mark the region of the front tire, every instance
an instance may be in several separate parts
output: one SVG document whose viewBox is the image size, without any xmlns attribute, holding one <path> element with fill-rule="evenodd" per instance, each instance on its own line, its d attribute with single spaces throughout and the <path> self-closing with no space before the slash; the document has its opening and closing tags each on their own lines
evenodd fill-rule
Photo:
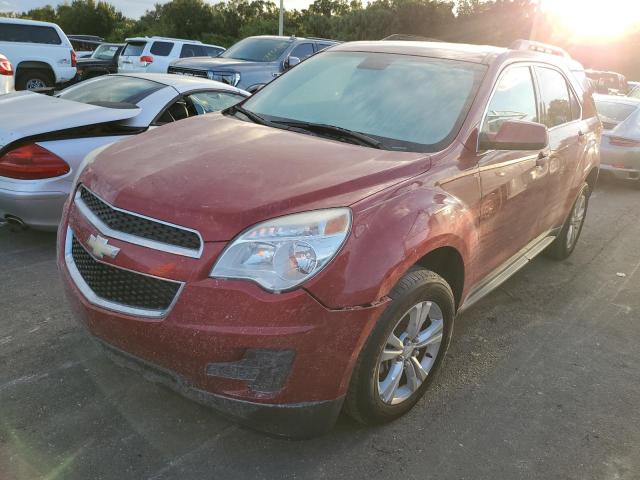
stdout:
<svg viewBox="0 0 640 480">
<path fill-rule="evenodd" d="M 570 256 L 576 246 L 582 230 L 586 216 L 590 195 L 590 186 L 585 182 L 582 186 L 573 207 L 558 236 L 544 252 L 546 256 L 556 260 L 564 260 Z"/>
<path fill-rule="evenodd" d="M 429 386 L 442 363 L 452 335 L 455 312 L 455 300 L 450 287 L 442 277 L 426 269 L 416 269 L 407 273 L 398 283 L 389 295 L 392 301 L 376 324 L 360 354 L 353 373 L 345 404 L 345 411 L 357 421 L 366 424 L 379 424 L 391 421 L 405 414 L 419 401 Z"/>
</svg>

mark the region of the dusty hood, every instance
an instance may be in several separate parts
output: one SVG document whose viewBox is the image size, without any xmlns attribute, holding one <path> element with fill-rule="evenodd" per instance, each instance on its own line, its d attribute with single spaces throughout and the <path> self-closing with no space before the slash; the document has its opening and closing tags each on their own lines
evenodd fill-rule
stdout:
<svg viewBox="0 0 640 480">
<path fill-rule="evenodd" d="M 0 146 L 4 146 L 22 138 L 62 130 L 128 119 L 136 116 L 142 111 L 138 108 L 126 109 L 117 109 L 91 105 L 24 91 L 0 96 Z"/>
<path fill-rule="evenodd" d="M 255 124 L 217 114 L 213 114 L 181 121 L 140 135 L 112 146 L 100 154 L 84 171 L 81 181 L 108 202 L 121 208 L 199 230 L 206 241 L 228 241 L 242 230 L 260 221 L 290 213 L 314 209 L 349 205 L 373 193 L 428 169 L 431 161 L 424 154 L 402 153 L 373 149 Z"/>
<path fill-rule="evenodd" d="M 196 57 L 192 58 L 187 58 L 173 62 L 171 66 L 186 68 L 191 68 L 205 70 L 220 69 L 224 70 L 228 67 L 238 66 L 243 67 L 259 65 L 265 65 L 265 63 L 255 62 L 251 62 L 243 60 L 230 58 L 213 57 Z"/>
</svg>

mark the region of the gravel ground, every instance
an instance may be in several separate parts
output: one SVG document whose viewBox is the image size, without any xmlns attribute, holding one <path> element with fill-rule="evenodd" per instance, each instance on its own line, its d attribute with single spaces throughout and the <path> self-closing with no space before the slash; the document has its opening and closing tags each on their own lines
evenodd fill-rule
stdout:
<svg viewBox="0 0 640 480">
<path fill-rule="evenodd" d="M 104 479 L 305 478 L 500 479 L 640 479 L 640 261 L 640 191 L 623 185 L 605 184 L 595 191 L 583 235 L 573 257 L 561 264 L 540 257 L 457 320 L 453 343 L 437 383 L 411 413 L 390 425 L 368 429 L 342 417 L 333 432 L 311 441 L 277 440 L 245 429 L 210 411 L 111 363 L 74 321 L 65 302 L 55 263 L 55 235 L 0 230 L 0 479 Z"/>
</svg>

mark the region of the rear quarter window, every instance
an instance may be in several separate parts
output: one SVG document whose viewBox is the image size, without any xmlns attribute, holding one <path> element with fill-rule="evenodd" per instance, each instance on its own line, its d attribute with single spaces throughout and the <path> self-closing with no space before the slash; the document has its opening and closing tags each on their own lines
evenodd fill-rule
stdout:
<svg viewBox="0 0 640 480">
<path fill-rule="evenodd" d="M 33 43 L 55 45 L 61 45 L 62 41 L 56 30 L 52 27 L 33 25 L 27 25 L 0 23 L 0 41 L 11 42 Z"/>
<path fill-rule="evenodd" d="M 165 42 L 157 41 L 152 44 L 150 51 L 151 54 L 159 56 L 168 56 L 171 52 L 175 44 L 171 42 Z"/>
<path fill-rule="evenodd" d="M 141 56 L 143 52 L 147 42 L 129 42 L 125 47 L 122 53 L 122 56 Z"/>
<path fill-rule="evenodd" d="M 117 108 L 118 104 L 128 104 L 132 105 L 136 104 L 151 94 L 163 88 L 164 85 L 145 79 L 133 77 L 113 75 L 101 77 L 95 80 L 81 83 L 67 89 L 63 91 L 59 94 L 59 98 L 72 101 L 89 104 L 106 106 L 113 105 Z"/>
</svg>

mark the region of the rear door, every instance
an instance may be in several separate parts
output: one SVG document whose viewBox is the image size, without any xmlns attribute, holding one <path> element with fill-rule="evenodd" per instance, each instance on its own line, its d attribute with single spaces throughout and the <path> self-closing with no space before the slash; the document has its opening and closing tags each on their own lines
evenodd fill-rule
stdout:
<svg viewBox="0 0 640 480">
<path fill-rule="evenodd" d="M 549 128 L 549 145 L 550 153 L 548 161 L 549 189 L 541 220 L 541 228 L 546 229 L 551 229 L 562 225 L 571 207 L 576 193 L 577 184 L 575 178 L 582 176 L 583 172 L 578 171 L 586 154 L 586 136 L 587 130 L 581 119 L 582 115 L 581 106 L 574 91 L 561 71 L 551 66 L 534 66 L 540 94 L 540 106 L 542 113 L 542 122 Z"/>
<path fill-rule="evenodd" d="M 486 276 L 509 260 L 542 234 L 539 220 L 545 209 L 548 180 L 546 167 L 539 159 L 539 151 L 518 151 L 492 150 L 478 152 L 479 158 L 478 162 L 482 189 L 482 202 L 480 226 L 481 244 L 483 258 L 481 278 Z M 524 65 L 509 66 L 503 71 L 495 86 L 482 123 L 480 135 L 489 137 L 496 134 L 505 120 L 516 120 L 539 122 L 540 117 L 531 67 Z"/>
<path fill-rule="evenodd" d="M 129 72 L 144 71 L 140 58 L 144 53 L 147 42 L 145 41 L 136 41 L 127 42 L 118 60 L 118 72 Z"/>
</svg>

